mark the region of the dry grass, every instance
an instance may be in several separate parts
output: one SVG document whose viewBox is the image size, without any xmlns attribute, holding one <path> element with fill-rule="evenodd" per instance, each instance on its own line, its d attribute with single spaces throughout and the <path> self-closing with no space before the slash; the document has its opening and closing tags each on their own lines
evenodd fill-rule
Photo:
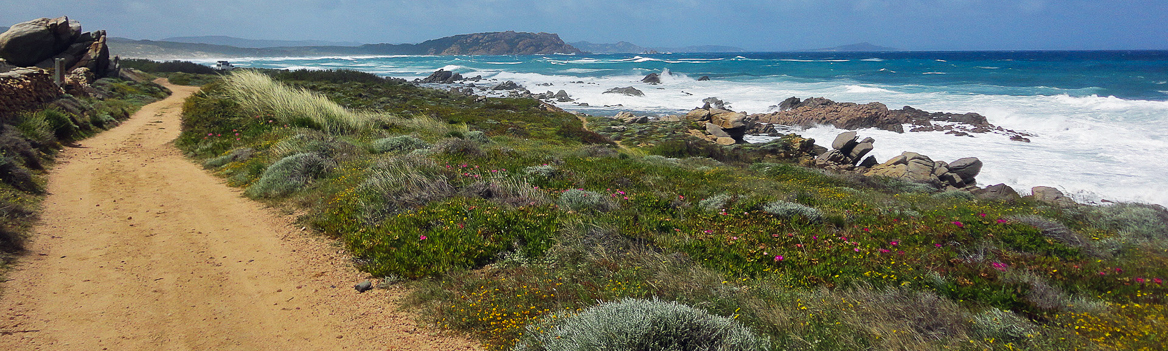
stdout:
<svg viewBox="0 0 1168 351">
<path fill-rule="evenodd" d="M 273 80 L 268 75 L 248 70 L 239 70 L 224 78 L 228 93 L 249 113 L 258 114 L 268 113 L 284 124 L 321 130 L 330 133 L 336 134 L 369 130 L 375 121 L 391 121 L 390 116 L 367 112 L 351 111 L 337 104 L 321 94 L 301 89 L 293 88 Z"/>
</svg>

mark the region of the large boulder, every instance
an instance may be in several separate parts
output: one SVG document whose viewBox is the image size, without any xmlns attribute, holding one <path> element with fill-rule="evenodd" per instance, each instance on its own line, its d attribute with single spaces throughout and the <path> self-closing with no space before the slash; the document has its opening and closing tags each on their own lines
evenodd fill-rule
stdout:
<svg viewBox="0 0 1168 351">
<path fill-rule="evenodd" d="M 79 22 L 70 20 L 66 17 L 52 18 L 41 18 L 13 25 L 9 30 L 0 35 L 0 57 L 17 66 L 32 66 L 69 48 L 81 35 L 81 27 Z"/>
<path fill-rule="evenodd" d="M 899 178 L 934 185 L 938 185 L 942 182 L 934 173 L 934 168 L 936 163 L 927 156 L 912 152 L 905 152 L 900 155 L 895 157 L 884 163 L 872 167 L 864 174 L 870 176 L 883 176 L 895 178 Z"/>
<path fill-rule="evenodd" d="M 630 96 L 644 96 L 643 92 L 633 87 L 619 87 L 617 88 L 612 88 L 602 93 L 605 94 L 620 94 Z"/>
<path fill-rule="evenodd" d="M 1032 197 L 1036 200 L 1056 205 L 1062 207 L 1071 207 L 1077 204 L 1075 201 L 1066 196 L 1059 190 L 1053 187 L 1041 186 L 1032 187 Z"/>
<path fill-rule="evenodd" d="M 978 175 L 983 165 L 983 163 L 978 158 L 972 157 L 967 158 L 961 158 L 947 165 L 948 171 L 967 179 L 972 179 Z"/>
<path fill-rule="evenodd" d="M 651 85 L 656 85 L 661 83 L 660 75 L 657 73 L 651 73 L 644 77 L 641 81 L 641 82 L 650 84 Z"/>
<path fill-rule="evenodd" d="M 978 199 L 992 201 L 1000 201 L 1012 203 L 1020 199 L 1020 195 L 1012 188 L 1004 184 L 997 184 L 995 185 L 987 186 L 986 188 L 973 191 L 973 193 Z"/>
<path fill-rule="evenodd" d="M 460 74 L 442 69 L 439 69 L 421 81 L 421 83 L 431 83 L 448 84 L 452 83 L 456 81 L 463 80 L 463 78 Z"/>
<path fill-rule="evenodd" d="M 720 110 L 711 110 L 711 122 L 725 129 L 745 128 L 746 124 L 746 115 L 745 113 Z M 717 111 L 717 113 L 713 112 Z"/>
</svg>

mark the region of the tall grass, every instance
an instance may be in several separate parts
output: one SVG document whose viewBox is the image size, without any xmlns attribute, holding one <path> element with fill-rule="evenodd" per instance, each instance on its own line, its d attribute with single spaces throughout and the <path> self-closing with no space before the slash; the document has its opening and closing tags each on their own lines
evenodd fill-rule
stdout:
<svg viewBox="0 0 1168 351">
<path fill-rule="evenodd" d="M 255 114 L 270 113 L 283 123 L 293 126 L 316 129 L 336 134 L 369 130 L 375 120 L 384 120 L 385 116 L 367 112 L 351 111 L 337 104 L 321 94 L 301 89 L 293 88 L 273 80 L 268 76 L 258 72 L 247 70 L 239 70 L 224 78 L 228 92 L 247 112 Z"/>
</svg>

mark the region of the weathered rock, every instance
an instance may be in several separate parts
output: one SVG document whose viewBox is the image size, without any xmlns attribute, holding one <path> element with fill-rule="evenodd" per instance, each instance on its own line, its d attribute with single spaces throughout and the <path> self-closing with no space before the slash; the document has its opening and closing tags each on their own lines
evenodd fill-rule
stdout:
<svg viewBox="0 0 1168 351">
<path fill-rule="evenodd" d="M 359 293 L 362 293 L 373 289 L 372 282 L 368 280 L 367 280 L 354 285 L 354 289 Z"/>
<path fill-rule="evenodd" d="M 965 158 L 959 159 L 948 165 L 948 170 L 960 176 L 965 179 L 973 179 L 979 174 L 983 164 L 978 158 L 971 157 L 969 158 Z"/>
<path fill-rule="evenodd" d="M 1065 196 L 1062 192 L 1055 188 L 1043 186 L 1032 187 L 1032 197 L 1036 200 L 1056 205 L 1062 207 L 1071 207 L 1077 204 L 1075 201 Z"/>
<path fill-rule="evenodd" d="M 868 157 L 863 160 L 863 161 L 859 163 L 858 167 L 869 168 L 875 166 L 879 164 L 875 157 L 873 156 L 868 156 Z"/>
<path fill-rule="evenodd" d="M 800 99 L 796 97 L 789 97 L 781 102 L 777 107 L 782 111 L 786 111 L 791 109 L 797 106 L 801 103 Z"/>
<path fill-rule="evenodd" d="M 995 185 L 987 186 L 986 188 L 973 191 L 973 193 L 978 199 L 992 201 L 1002 201 L 1011 203 L 1021 199 L 1020 195 L 1012 188 L 1004 184 L 997 184 Z"/>
<path fill-rule="evenodd" d="M 729 105 L 725 102 L 715 97 L 709 97 L 702 100 L 704 104 L 703 109 L 712 109 L 727 110 Z"/>
<path fill-rule="evenodd" d="M 852 148 L 848 155 L 849 159 L 853 161 L 857 161 L 861 159 L 874 149 L 873 143 L 869 142 L 864 142 L 856 145 Z"/>
<path fill-rule="evenodd" d="M 746 114 L 740 112 L 724 111 L 720 111 L 714 114 L 715 110 L 711 110 L 712 115 L 710 119 L 712 123 L 716 124 L 724 129 L 744 128 L 746 125 Z"/>
<path fill-rule="evenodd" d="M 840 134 L 835 138 L 832 144 L 832 148 L 841 150 L 850 145 L 854 145 L 855 141 L 857 137 L 857 132 L 853 131 L 849 131 Z"/>
<path fill-rule="evenodd" d="M 712 123 L 706 123 L 705 126 L 706 130 L 709 134 L 719 138 L 724 137 L 730 138 L 732 136 L 727 133 L 724 129 L 717 125 Z"/>
<path fill-rule="evenodd" d="M 621 94 L 629 96 L 638 96 L 636 97 L 644 96 L 643 92 L 633 87 L 620 87 L 614 88 L 608 90 L 603 93 L 608 94 L 612 93 L 617 94 Z"/>
<path fill-rule="evenodd" d="M 627 124 L 644 123 L 648 123 L 648 117 L 644 116 L 636 116 L 630 112 L 624 111 L 617 114 L 617 115 L 613 117 Z"/>
<path fill-rule="evenodd" d="M 719 145 L 732 145 L 737 143 L 737 142 L 734 138 L 726 137 L 720 137 L 716 139 L 715 143 Z"/>
<path fill-rule="evenodd" d="M 503 83 L 499 84 L 492 88 L 492 90 L 520 90 L 524 88 L 518 84 L 512 81 L 506 81 Z"/>
<path fill-rule="evenodd" d="M 694 121 L 708 121 L 710 118 L 710 111 L 707 109 L 695 109 L 686 114 L 686 119 Z"/>
<path fill-rule="evenodd" d="M 574 101 L 565 90 L 560 90 L 552 96 L 559 102 L 569 102 Z"/>
<path fill-rule="evenodd" d="M 17 66 L 32 66 L 43 60 L 50 58 L 70 47 L 81 36 L 81 25 L 76 21 L 71 21 L 66 17 L 52 18 L 41 18 L 16 24 L 0 35 L 0 57 Z"/>
<path fill-rule="evenodd" d="M 651 85 L 656 85 L 661 83 L 660 75 L 657 73 L 651 73 L 644 77 L 641 81 L 641 82 L 650 84 Z"/>
<path fill-rule="evenodd" d="M 449 84 L 464 79 L 460 74 L 450 71 L 446 71 L 443 69 L 439 69 L 421 81 L 421 83 L 428 83 Z"/>
<path fill-rule="evenodd" d="M 870 176 L 882 176 L 905 179 L 936 186 L 940 184 L 940 180 L 937 176 L 933 174 L 935 162 L 926 156 L 911 152 L 905 152 L 900 155 L 895 157 L 884 163 L 872 167 L 864 174 Z"/>
<path fill-rule="evenodd" d="M 709 81 L 711 80 L 709 76 L 703 76 L 699 78 L 698 81 Z"/>
</svg>

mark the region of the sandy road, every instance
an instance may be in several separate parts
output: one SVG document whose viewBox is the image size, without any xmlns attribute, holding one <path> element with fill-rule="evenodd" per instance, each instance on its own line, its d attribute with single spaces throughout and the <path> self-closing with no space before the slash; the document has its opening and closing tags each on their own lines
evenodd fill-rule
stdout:
<svg viewBox="0 0 1168 351">
<path fill-rule="evenodd" d="M 312 237 L 275 212 L 245 198 L 187 159 L 171 143 L 180 133 L 181 102 L 197 88 L 166 85 L 176 93 L 169 98 L 147 106 L 122 125 L 65 150 L 51 174 L 41 222 L 35 230 L 29 254 L 22 258 L 0 288 L 0 350 L 455 350 L 478 349 L 470 340 L 417 329 L 412 316 L 394 310 L 404 291 L 393 289 L 357 293 L 351 285 L 368 278 L 348 265 L 346 255 L 330 241 Z"/>
</svg>

